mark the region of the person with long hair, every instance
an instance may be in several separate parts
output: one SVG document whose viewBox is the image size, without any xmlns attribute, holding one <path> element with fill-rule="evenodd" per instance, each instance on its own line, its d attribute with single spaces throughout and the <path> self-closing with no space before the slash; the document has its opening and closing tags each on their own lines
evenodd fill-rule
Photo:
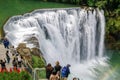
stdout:
<svg viewBox="0 0 120 80">
<path fill-rule="evenodd" d="M 49 80 L 51 73 L 52 75 L 53 68 L 51 64 L 49 62 L 48 65 L 46 67 L 46 78 Z"/>
</svg>

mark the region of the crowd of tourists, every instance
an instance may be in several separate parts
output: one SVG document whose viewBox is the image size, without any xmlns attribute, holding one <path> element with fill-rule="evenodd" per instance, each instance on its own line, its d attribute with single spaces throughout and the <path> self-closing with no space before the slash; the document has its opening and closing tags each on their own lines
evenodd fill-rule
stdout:
<svg viewBox="0 0 120 80">
<path fill-rule="evenodd" d="M 67 78 L 70 73 L 70 68 L 69 70 L 70 64 L 65 65 L 67 66 L 62 67 L 59 62 L 60 61 L 56 61 L 54 68 L 50 63 L 47 64 L 46 69 L 46 78 L 49 80 L 67 80 Z"/>
<path fill-rule="evenodd" d="M 23 59 L 19 53 L 18 54 L 16 50 L 13 45 L 11 48 L 9 45 L 9 41 L 5 38 L 1 40 L 3 41 L 2 42 L 4 46 L 5 49 L 6 47 L 6 51 L 5 56 L 7 56 L 3 59 L 0 59 L 0 61 L 1 67 L 0 72 L 8 72 L 15 71 L 20 72 L 21 70 Z M 12 66 L 11 66 L 8 64 L 12 63 Z M 8 66 L 9 65 L 9 69 L 7 68 Z M 6 64 L 7 64 L 7 65 L 6 66 Z"/>
<path fill-rule="evenodd" d="M 5 71 L 9 72 L 14 71 L 20 72 L 22 70 L 20 70 L 22 66 L 23 60 L 22 56 L 18 53 L 17 52 L 15 48 L 13 47 L 15 46 L 9 47 L 9 42 L 6 38 L 2 40 L 2 42 L 4 46 L 5 49 L 6 47 L 6 54 L 5 52 L 6 58 L 5 56 L 4 60 L 0 59 L 1 68 L 0 72 L 5 72 Z M 68 64 L 67 65 L 62 67 L 59 62 L 60 61 L 56 61 L 54 68 L 51 64 L 52 63 L 48 63 L 46 67 L 45 66 L 46 72 L 46 78 L 49 80 L 67 80 L 68 77 L 70 73 L 70 68 L 68 68 L 72 65 Z M 7 68 L 6 64 L 10 64 L 10 61 L 12 63 L 12 67 L 8 70 L 7 70 L 6 66 Z M 77 78 L 73 78 L 73 80 L 79 80 Z"/>
</svg>

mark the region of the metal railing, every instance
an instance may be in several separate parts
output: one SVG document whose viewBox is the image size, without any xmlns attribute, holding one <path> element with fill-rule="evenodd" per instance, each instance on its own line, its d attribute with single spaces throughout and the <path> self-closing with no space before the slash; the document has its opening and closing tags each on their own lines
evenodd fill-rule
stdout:
<svg viewBox="0 0 120 80">
<path fill-rule="evenodd" d="M 24 56 L 23 60 L 24 58 L 24 62 L 23 62 L 26 69 L 32 77 L 33 79 L 34 80 L 41 80 L 39 76 L 41 76 L 36 72 L 39 71 L 45 70 L 45 68 L 33 68 L 26 58 Z M 44 80 L 46 80 L 45 78 Z M 43 79 L 42 78 L 42 80 L 43 80 Z"/>
<path fill-rule="evenodd" d="M 33 80 L 40 80 L 39 76 L 41 76 L 37 74 L 37 71 L 41 71 L 46 69 L 44 68 L 36 68 L 33 70 L 33 74 L 32 77 L 33 75 Z"/>
<path fill-rule="evenodd" d="M 33 69 L 33 68 L 26 58 L 24 56 L 23 59 L 23 63 L 26 71 L 27 70 L 30 74 L 31 75 L 32 75 Z"/>
</svg>

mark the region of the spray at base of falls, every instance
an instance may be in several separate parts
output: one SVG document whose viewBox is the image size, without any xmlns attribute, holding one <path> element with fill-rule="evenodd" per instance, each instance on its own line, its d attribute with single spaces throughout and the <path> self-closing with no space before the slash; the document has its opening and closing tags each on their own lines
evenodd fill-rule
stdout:
<svg viewBox="0 0 120 80">
<path fill-rule="evenodd" d="M 27 43 L 26 39 L 27 39 L 33 36 L 37 38 L 39 42 L 40 48 L 47 63 L 52 63 L 54 66 L 54 64 L 56 61 L 60 61 L 60 64 L 63 66 L 69 63 L 69 64 L 73 65 L 71 67 L 72 72 L 74 72 L 74 74 L 79 73 L 79 65 L 80 67 L 80 73 L 83 69 L 85 71 L 86 69 L 85 75 L 87 76 L 86 72 L 87 72 L 91 71 L 88 69 L 89 65 L 86 64 L 93 62 L 90 60 L 98 60 L 99 58 L 103 58 L 104 42 L 105 26 L 105 22 L 104 15 L 103 11 L 98 9 L 88 10 L 83 9 L 79 8 L 69 8 L 65 9 L 58 9 L 38 10 L 31 12 L 33 13 L 26 14 L 22 16 L 15 16 L 9 19 L 5 25 L 4 28 L 5 34 L 6 32 L 6 37 L 8 38 L 12 45 L 17 46 L 19 43 L 24 42 L 28 44 L 30 48 L 36 46 L 31 44 L 33 43 Z M 85 80 L 90 80 L 89 76 L 88 79 L 86 78 Z M 90 73 L 87 74 L 91 77 Z M 85 64 L 80 64 L 83 63 Z"/>
</svg>

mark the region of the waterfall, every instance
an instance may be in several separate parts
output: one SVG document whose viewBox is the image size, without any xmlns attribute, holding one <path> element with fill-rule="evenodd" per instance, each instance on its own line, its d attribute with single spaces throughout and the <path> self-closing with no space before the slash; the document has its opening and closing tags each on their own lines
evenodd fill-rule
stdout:
<svg viewBox="0 0 120 80">
<path fill-rule="evenodd" d="M 26 15 L 21 15 L 12 17 L 8 20 L 4 26 L 4 30 L 6 34 L 6 36 L 13 46 L 18 46 L 19 43 L 23 42 L 27 43 L 26 39 L 31 37 L 33 36 L 37 38 L 39 42 L 40 47 L 39 47 L 47 63 L 51 63 L 54 65 L 57 60 L 61 62 L 60 63 L 62 66 L 68 64 L 68 63 L 72 65 L 88 62 L 91 60 L 93 60 L 100 57 L 103 57 L 104 41 L 104 37 L 105 31 L 104 26 L 105 28 L 105 23 L 104 14 L 102 10 L 97 9 L 93 9 L 87 10 L 79 8 L 68 8 L 64 9 L 46 9 L 36 10 L 30 13 L 24 14 Z M 34 47 L 35 45 L 31 43 L 29 44 L 30 43 L 26 44 L 30 47 Z"/>
</svg>

